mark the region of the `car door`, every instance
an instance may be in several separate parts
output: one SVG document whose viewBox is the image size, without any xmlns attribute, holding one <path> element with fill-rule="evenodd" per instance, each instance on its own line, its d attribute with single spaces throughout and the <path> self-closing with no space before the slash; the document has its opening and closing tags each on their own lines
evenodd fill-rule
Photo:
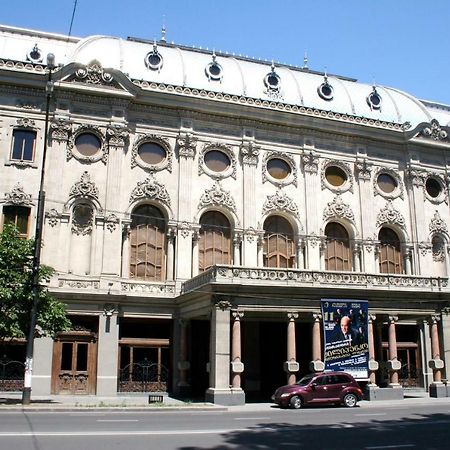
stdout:
<svg viewBox="0 0 450 450">
<path fill-rule="evenodd" d="M 337 377 L 334 375 L 325 375 L 316 379 L 312 403 L 330 403 L 334 402 L 339 401 L 340 385 L 337 381 Z"/>
</svg>

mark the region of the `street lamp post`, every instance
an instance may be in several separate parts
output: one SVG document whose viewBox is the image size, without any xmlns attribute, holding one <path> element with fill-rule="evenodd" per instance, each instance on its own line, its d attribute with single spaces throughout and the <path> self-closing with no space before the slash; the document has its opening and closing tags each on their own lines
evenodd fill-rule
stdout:
<svg viewBox="0 0 450 450">
<path fill-rule="evenodd" d="M 44 210 L 45 198 L 44 183 L 49 121 L 49 117 L 50 103 L 53 90 L 52 72 L 55 67 L 55 55 L 50 52 L 47 56 L 47 61 L 48 77 L 46 85 L 46 106 L 43 153 L 41 171 L 36 218 L 35 239 L 32 270 L 32 308 L 30 314 L 30 321 L 26 351 L 26 355 L 24 381 L 24 386 L 22 396 L 22 404 L 26 405 L 31 403 L 31 388 L 33 365 L 34 338 L 37 318 L 37 313 L 39 297 L 39 279 L 40 257 L 42 241 L 42 234 L 44 218 Z"/>
</svg>

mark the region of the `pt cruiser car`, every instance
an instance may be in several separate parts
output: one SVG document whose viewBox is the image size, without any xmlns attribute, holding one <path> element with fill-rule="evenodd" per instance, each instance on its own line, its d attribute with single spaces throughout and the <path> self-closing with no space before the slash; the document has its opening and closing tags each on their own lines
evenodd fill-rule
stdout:
<svg viewBox="0 0 450 450">
<path fill-rule="evenodd" d="M 283 386 L 277 389 L 271 399 L 281 407 L 289 407 L 297 409 L 307 405 L 338 404 L 342 404 L 348 407 L 352 407 L 356 406 L 357 402 L 362 399 L 363 394 L 358 384 L 352 376 L 344 372 L 327 372 L 329 373 L 312 374 L 305 376 L 296 383 L 292 385 Z"/>
</svg>

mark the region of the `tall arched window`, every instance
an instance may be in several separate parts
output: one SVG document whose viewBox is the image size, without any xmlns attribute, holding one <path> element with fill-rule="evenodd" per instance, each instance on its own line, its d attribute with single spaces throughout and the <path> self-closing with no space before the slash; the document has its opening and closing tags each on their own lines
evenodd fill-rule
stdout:
<svg viewBox="0 0 450 450">
<path fill-rule="evenodd" d="M 229 264 L 231 261 L 231 229 L 229 221 L 222 213 L 215 211 L 209 211 L 202 215 L 200 222 L 199 251 L 199 271 L 202 272 L 216 264 Z"/>
<path fill-rule="evenodd" d="M 403 268 L 400 241 L 396 232 L 389 228 L 384 227 L 379 231 L 378 238 L 379 242 L 380 240 L 379 267 L 380 273 L 400 274 L 403 273 Z"/>
<path fill-rule="evenodd" d="M 135 208 L 131 216 L 132 219 L 130 237 L 130 278 L 134 278 L 151 281 L 160 281 L 165 279 L 165 273 L 164 269 L 165 259 L 165 247 L 166 221 L 161 211 L 156 207 L 149 205 L 143 205 Z"/>
<path fill-rule="evenodd" d="M 446 260 L 445 241 L 441 236 L 435 235 L 432 239 L 432 245 L 433 267 L 432 272 L 433 276 L 440 276 L 444 277 L 447 276 L 446 264 Z"/>
<path fill-rule="evenodd" d="M 346 229 L 338 223 L 334 222 L 329 222 L 325 228 L 326 242 L 325 265 L 325 270 L 350 271 L 352 270 L 352 262 L 349 236 Z"/>
<path fill-rule="evenodd" d="M 288 221 L 282 217 L 277 215 L 274 215 L 267 218 L 264 223 L 264 263 L 264 267 L 291 268 L 295 267 L 295 252 L 294 233 L 292 227 Z"/>
</svg>

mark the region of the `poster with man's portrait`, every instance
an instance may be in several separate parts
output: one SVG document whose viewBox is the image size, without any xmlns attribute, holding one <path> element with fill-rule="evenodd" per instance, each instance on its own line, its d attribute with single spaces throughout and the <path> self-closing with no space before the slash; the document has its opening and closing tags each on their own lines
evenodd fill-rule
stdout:
<svg viewBox="0 0 450 450">
<path fill-rule="evenodd" d="M 369 358 L 368 339 L 368 302 L 363 300 L 322 299 L 321 304 L 323 321 L 324 339 L 324 357 L 325 371 L 344 371 L 350 374 L 356 379 L 368 379 L 368 362 Z"/>
</svg>

